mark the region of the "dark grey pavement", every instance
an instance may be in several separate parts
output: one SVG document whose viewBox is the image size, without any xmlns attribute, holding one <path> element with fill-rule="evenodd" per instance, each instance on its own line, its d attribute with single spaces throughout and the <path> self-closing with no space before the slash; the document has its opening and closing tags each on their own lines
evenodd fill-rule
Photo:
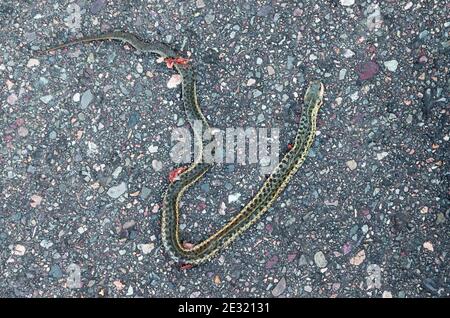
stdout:
<svg viewBox="0 0 450 318">
<path fill-rule="evenodd" d="M 450 297 L 449 234 L 449 123 L 450 7 L 447 1 L 416 0 L 388 1 L 335 0 L 323 1 L 219 1 L 215 0 L 169 1 L 20 1 L 2 0 L 0 10 L 0 296 L 7 297 L 181 297 Z M 190 57 L 197 71 L 200 104 L 209 122 L 215 127 L 279 127 L 282 152 L 294 136 L 307 82 L 319 78 L 326 86 L 325 104 L 320 110 L 317 139 L 307 160 L 281 197 L 261 220 L 211 263 L 183 271 L 164 254 L 160 236 L 161 201 L 168 182 L 168 173 L 178 166 L 170 160 L 172 129 L 187 125 L 182 109 L 179 86 L 172 87 L 174 73 L 152 55 L 140 55 L 127 45 L 109 42 L 80 45 L 39 57 L 34 52 L 69 40 L 110 30 L 127 30 L 147 39 L 163 40 Z M 225 164 L 216 167 L 184 196 L 181 226 L 186 241 L 197 242 L 225 223 L 257 191 L 262 181 L 258 165 Z"/>
</svg>

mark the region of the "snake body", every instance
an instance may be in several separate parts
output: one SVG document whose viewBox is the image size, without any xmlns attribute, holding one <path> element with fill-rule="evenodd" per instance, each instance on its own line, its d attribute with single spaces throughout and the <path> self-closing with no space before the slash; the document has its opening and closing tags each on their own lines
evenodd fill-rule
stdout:
<svg viewBox="0 0 450 318">
<path fill-rule="evenodd" d="M 175 181 L 170 183 L 164 197 L 161 221 L 161 235 L 164 248 L 174 261 L 191 265 L 197 265 L 209 260 L 226 247 L 251 226 L 264 214 L 280 195 L 304 161 L 315 137 L 317 116 L 319 109 L 323 102 L 324 86 L 320 81 L 314 81 L 309 84 L 304 97 L 304 106 L 295 140 L 290 149 L 284 156 L 253 198 L 225 225 L 206 239 L 192 247 L 185 247 L 181 241 L 179 225 L 180 215 L 179 207 L 181 199 L 185 191 L 202 177 L 211 167 L 210 163 L 203 162 L 202 137 L 194 132 L 194 144 L 200 147 L 197 155 L 188 169 L 182 172 Z M 103 40 L 117 40 L 128 43 L 141 52 L 155 53 L 164 58 L 178 58 L 178 53 L 163 42 L 146 42 L 141 40 L 133 34 L 124 32 L 109 32 L 101 35 L 83 38 L 56 46 L 46 50 L 48 51 L 62 48 L 79 43 Z M 197 98 L 195 76 L 192 65 L 179 64 L 175 63 L 174 67 L 181 76 L 182 96 L 185 114 L 192 128 L 194 121 L 198 120 L 202 122 L 204 128 L 208 128 L 209 124 L 202 113 Z"/>
</svg>

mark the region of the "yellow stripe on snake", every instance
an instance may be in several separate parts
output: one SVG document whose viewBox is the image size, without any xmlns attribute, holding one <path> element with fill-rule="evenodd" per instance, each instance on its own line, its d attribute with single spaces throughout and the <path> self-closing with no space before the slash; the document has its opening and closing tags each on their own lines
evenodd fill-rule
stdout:
<svg viewBox="0 0 450 318">
<path fill-rule="evenodd" d="M 194 134 L 194 144 L 200 146 L 200 151 L 189 168 L 181 173 L 176 180 L 170 183 L 164 197 L 161 221 L 161 235 L 164 248 L 174 261 L 190 265 L 197 265 L 209 260 L 230 244 L 240 235 L 261 218 L 261 217 L 277 199 L 304 161 L 315 137 L 317 116 L 319 109 L 323 102 L 324 86 L 320 81 L 314 81 L 309 84 L 304 97 L 304 104 L 298 130 L 292 147 L 284 156 L 253 198 L 224 226 L 207 238 L 190 248 L 185 247 L 180 239 L 180 212 L 179 207 L 181 198 L 186 190 L 196 182 L 211 168 L 211 164 L 203 162 L 202 139 L 198 134 Z M 194 71 L 191 65 L 184 63 L 176 63 L 177 58 L 183 61 L 173 49 L 161 42 L 146 42 L 141 40 L 133 34 L 124 32 L 112 32 L 96 36 L 86 37 L 45 50 L 45 52 L 66 47 L 78 43 L 102 40 L 118 40 L 129 44 L 139 51 L 155 53 L 166 59 L 171 59 L 175 61 L 174 66 L 181 76 L 182 96 L 185 114 L 192 128 L 195 120 L 200 120 L 205 128 L 210 127 L 201 110 L 197 99 L 195 77 Z"/>
</svg>

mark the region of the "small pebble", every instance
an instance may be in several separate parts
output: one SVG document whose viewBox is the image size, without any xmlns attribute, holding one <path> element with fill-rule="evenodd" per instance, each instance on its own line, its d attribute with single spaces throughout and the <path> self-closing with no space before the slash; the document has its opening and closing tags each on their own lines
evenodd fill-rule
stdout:
<svg viewBox="0 0 450 318">
<path fill-rule="evenodd" d="M 127 186 L 125 182 L 121 182 L 119 185 L 111 187 L 107 192 L 107 195 L 111 197 L 112 198 L 117 199 L 127 191 Z"/>
<path fill-rule="evenodd" d="M 289 70 L 293 68 L 294 64 L 294 57 L 290 56 L 289 56 L 287 58 L 287 69 Z"/>
<path fill-rule="evenodd" d="M 163 165 L 161 161 L 155 159 L 155 160 L 152 161 L 152 168 L 157 172 L 162 170 Z"/>
<path fill-rule="evenodd" d="M 93 94 L 92 96 L 91 90 L 86 90 L 81 97 L 81 101 L 80 105 L 81 109 L 86 109 L 93 99 Z"/>
<path fill-rule="evenodd" d="M 34 208 L 40 205 L 42 201 L 42 197 L 38 195 L 33 195 L 32 194 L 31 199 L 30 205 Z"/>
<path fill-rule="evenodd" d="M 262 92 L 260 90 L 256 89 L 254 90 L 253 91 L 253 97 L 256 98 L 262 95 Z"/>
<path fill-rule="evenodd" d="M 17 102 L 18 98 L 16 94 L 13 93 L 7 97 L 7 103 L 11 105 L 13 105 Z"/>
<path fill-rule="evenodd" d="M 144 200 L 150 195 L 152 191 L 148 188 L 144 186 L 143 186 L 140 193 L 140 198 Z"/>
<path fill-rule="evenodd" d="M 304 266 L 308 264 L 305 255 L 301 255 L 299 259 L 298 264 L 300 266 Z"/>
<path fill-rule="evenodd" d="M 314 255 L 314 261 L 316 265 L 320 268 L 323 268 L 327 266 L 327 261 L 325 257 L 325 256 L 321 250 Z"/>
<path fill-rule="evenodd" d="M 154 247 L 155 247 L 154 243 L 150 243 L 146 244 L 141 244 L 140 247 L 141 250 L 144 255 L 148 254 L 153 251 Z"/>
<path fill-rule="evenodd" d="M 14 248 L 13 252 L 12 250 L 13 255 L 19 256 L 23 256 L 25 254 L 26 250 L 25 246 L 21 245 L 22 244 L 17 244 Z"/>
<path fill-rule="evenodd" d="M 49 272 L 49 276 L 50 276 L 56 279 L 59 279 L 63 277 L 63 274 L 61 269 L 59 265 L 55 264 L 56 265 L 52 265 Z"/>
<path fill-rule="evenodd" d="M 389 60 L 391 61 L 386 61 L 385 60 L 384 65 L 389 71 L 394 72 L 397 70 L 398 65 L 398 61 L 396 60 Z"/>
<path fill-rule="evenodd" d="M 236 194 L 232 194 L 228 195 L 228 203 L 236 202 L 240 197 L 242 195 L 239 193 L 234 193 Z"/>
<path fill-rule="evenodd" d="M 158 150 L 158 146 L 150 145 L 148 149 L 149 153 L 156 153 Z"/>
<path fill-rule="evenodd" d="M 346 162 L 346 164 L 350 170 L 355 170 L 357 168 L 357 164 L 355 160 L 350 160 Z"/>
<path fill-rule="evenodd" d="M 178 74 L 173 74 L 167 83 L 167 87 L 170 88 L 174 88 L 181 84 L 182 80 L 181 76 Z"/>
<path fill-rule="evenodd" d="M 348 49 L 345 49 L 343 55 L 345 58 L 349 58 L 355 55 L 355 54 L 352 50 Z"/>
<path fill-rule="evenodd" d="M 34 66 L 38 66 L 40 64 L 39 60 L 32 58 L 27 62 L 27 67 L 30 68 Z"/>
<path fill-rule="evenodd" d="M 383 160 L 388 154 L 388 152 L 380 152 L 382 153 L 377 153 L 377 160 Z"/>
<path fill-rule="evenodd" d="M 341 5 L 346 6 L 352 6 L 355 2 L 355 0 L 340 0 Z"/>
<path fill-rule="evenodd" d="M 207 24 L 211 24 L 215 19 L 215 16 L 211 14 L 208 13 L 205 17 L 205 21 Z"/>
<path fill-rule="evenodd" d="M 143 66 L 139 63 L 137 63 L 136 67 L 136 71 L 139 73 L 143 73 Z"/>
<path fill-rule="evenodd" d="M 434 248 L 431 242 L 427 241 L 428 242 L 423 243 L 423 248 L 429 251 L 433 252 L 434 250 Z"/>
<path fill-rule="evenodd" d="M 296 8 L 293 13 L 293 15 L 297 17 L 302 15 L 303 14 L 303 10 L 299 8 Z"/>
<path fill-rule="evenodd" d="M 350 259 L 350 264 L 357 266 L 359 266 L 364 261 L 366 257 L 365 252 L 364 250 L 360 250 L 355 256 Z"/>
<path fill-rule="evenodd" d="M 204 8 L 205 6 L 205 4 L 203 0 L 196 0 L 196 4 L 197 8 Z"/>
<path fill-rule="evenodd" d="M 40 242 L 40 246 L 46 249 L 47 249 L 53 246 L 53 243 L 52 242 L 45 239 Z"/>
<path fill-rule="evenodd" d="M 79 94 L 78 92 L 74 94 L 72 98 L 74 102 L 78 102 L 82 99 L 81 98 L 80 92 Z"/>
<path fill-rule="evenodd" d="M 391 292 L 387 291 L 383 291 L 382 296 L 382 298 L 391 298 L 393 297 Z"/>
<path fill-rule="evenodd" d="M 25 127 L 22 126 L 18 128 L 18 132 L 19 136 L 24 137 L 28 135 L 28 129 Z"/>
<path fill-rule="evenodd" d="M 87 227 L 83 225 L 81 226 L 77 229 L 77 231 L 80 235 L 86 232 L 87 231 Z"/>
<path fill-rule="evenodd" d="M 277 297 L 281 295 L 284 291 L 286 288 L 286 281 L 284 277 L 280 279 L 280 280 L 272 291 L 272 295 L 275 297 Z"/>
<path fill-rule="evenodd" d="M 51 95 L 47 95 L 40 98 L 40 99 L 43 103 L 48 104 L 53 98 L 53 96 Z"/>
<path fill-rule="evenodd" d="M 114 179 L 117 179 L 120 174 L 122 171 L 122 167 L 121 166 L 117 167 L 113 172 L 112 175 Z"/>
<path fill-rule="evenodd" d="M 413 2 L 409 1 L 411 2 L 409 2 L 404 6 L 404 10 L 408 10 L 413 6 Z"/>
</svg>

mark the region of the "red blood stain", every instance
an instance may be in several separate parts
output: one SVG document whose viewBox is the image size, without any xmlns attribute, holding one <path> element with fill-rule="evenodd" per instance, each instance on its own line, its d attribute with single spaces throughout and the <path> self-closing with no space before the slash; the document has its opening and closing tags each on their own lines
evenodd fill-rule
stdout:
<svg viewBox="0 0 450 318">
<path fill-rule="evenodd" d="M 186 170 L 188 168 L 186 167 L 182 167 L 175 169 L 170 172 L 168 178 L 170 183 L 174 182 L 180 174 Z"/>
</svg>

